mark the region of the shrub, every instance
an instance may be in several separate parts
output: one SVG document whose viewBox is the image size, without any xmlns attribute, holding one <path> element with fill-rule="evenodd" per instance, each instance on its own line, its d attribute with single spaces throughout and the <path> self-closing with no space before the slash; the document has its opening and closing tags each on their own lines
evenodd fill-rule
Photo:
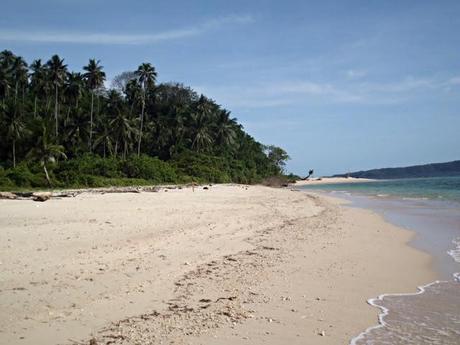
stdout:
<svg viewBox="0 0 460 345">
<path fill-rule="evenodd" d="M 186 151 L 174 158 L 174 164 L 180 174 L 191 177 L 197 182 L 229 183 L 232 180 L 229 173 L 229 168 L 228 164 L 224 158 L 218 157 Z"/>
<path fill-rule="evenodd" d="M 141 157 L 132 156 L 122 163 L 122 169 L 126 177 L 131 178 L 135 178 L 149 180 L 155 183 L 174 183 L 178 181 L 178 177 L 174 168 L 169 164 L 154 157 L 150 157 L 145 155 L 139 156 Z"/>
<path fill-rule="evenodd" d="M 32 187 L 32 181 L 34 180 L 34 176 L 33 174 L 29 169 L 25 163 L 18 165 L 14 168 L 13 168 L 6 170 L 5 177 L 14 183 L 14 185 L 18 186 L 19 187 Z"/>
</svg>

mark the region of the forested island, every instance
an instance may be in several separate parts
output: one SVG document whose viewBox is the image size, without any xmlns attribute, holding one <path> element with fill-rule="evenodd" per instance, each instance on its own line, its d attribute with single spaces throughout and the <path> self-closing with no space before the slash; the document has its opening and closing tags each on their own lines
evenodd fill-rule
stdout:
<svg viewBox="0 0 460 345">
<path fill-rule="evenodd" d="M 224 182 L 255 183 L 267 177 L 282 174 L 285 161 L 290 157 L 279 147 L 263 145 L 247 134 L 231 113 L 212 100 L 179 83 L 157 83 L 157 73 L 152 63 L 142 63 L 135 71 L 126 71 L 114 77 L 110 88 L 105 88 L 106 75 L 100 61 L 92 59 L 78 72 L 69 70 L 64 59 L 56 55 L 45 61 L 38 59 L 29 64 L 22 58 L 7 50 L 0 52 L 0 162 L 0 189 L 56 187 L 90 187 L 120 185 L 199 182 Z"/>
<path fill-rule="evenodd" d="M 460 160 L 442 163 L 436 163 L 412 166 L 405 167 L 387 168 L 375 169 L 364 171 L 360 171 L 343 174 L 334 175 L 333 177 L 352 177 L 359 178 L 382 179 L 418 178 L 427 177 L 437 177 L 460 176 Z"/>
</svg>

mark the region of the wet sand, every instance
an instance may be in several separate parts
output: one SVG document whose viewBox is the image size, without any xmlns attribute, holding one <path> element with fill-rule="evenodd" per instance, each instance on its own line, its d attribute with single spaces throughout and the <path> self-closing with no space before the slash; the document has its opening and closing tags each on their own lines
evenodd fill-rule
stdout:
<svg viewBox="0 0 460 345">
<path fill-rule="evenodd" d="M 99 344 L 236 344 L 277 344 L 284 342 L 295 344 L 346 344 L 351 338 L 377 322 L 378 311 L 365 303 L 368 298 L 384 293 L 411 292 L 418 286 L 437 279 L 429 256 L 406 245 L 414 234 L 389 224 L 371 211 L 344 207 L 340 200 L 284 189 L 275 189 L 257 186 L 220 185 L 212 187 L 133 194 L 82 194 L 74 198 L 52 199 L 44 203 L 30 201 L 0 200 L 0 342 L 10 344 L 88 344 L 93 336 Z"/>
</svg>

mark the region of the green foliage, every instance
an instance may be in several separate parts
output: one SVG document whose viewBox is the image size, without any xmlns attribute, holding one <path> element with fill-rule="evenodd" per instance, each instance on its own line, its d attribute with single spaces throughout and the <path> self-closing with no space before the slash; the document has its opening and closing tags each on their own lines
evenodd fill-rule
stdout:
<svg viewBox="0 0 460 345">
<path fill-rule="evenodd" d="M 190 152 L 184 152 L 175 158 L 173 163 L 179 172 L 196 182 L 203 182 L 224 183 L 231 182 L 230 176 L 228 173 L 229 168 L 227 162 L 222 158 L 193 152 L 189 151 Z"/>
<path fill-rule="evenodd" d="M 7 169 L 4 173 L 4 181 L 0 176 L 0 181 L 6 184 L 0 186 L 11 187 L 11 184 L 18 187 L 41 187 L 46 186 L 46 180 L 43 174 L 35 171 L 31 169 L 27 164 L 22 163 L 13 168 Z"/>
<path fill-rule="evenodd" d="M 7 177 L 6 172 L 1 166 L 0 168 L 0 186 L 3 188 L 8 190 L 14 187 L 15 185 L 15 183 Z"/>
<path fill-rule="evenodd" d="M 106 77 L 99 60 L 91 59 L 81 72 L 71 72 L 60 56 L 54 54 L 48 61 L 34 60 L 28 68 L 26 61 L 6 49 L 0 53 L 0 164 L 5 169 L 0 171 L 0 188 L 29 188 L 51 186 L 61 187 L 98 186 L 136 184 L 174 183 L 191 181 L 255 183 L 270 175 L 279 175 L 284 171 L 285 161 L 290 158 L 282 148 L 262 145 L 246 133 L 231 113 L 212 100 L 181 84 L 173 83 L 156 84 L 157 73 L 154 66 L 149 63 L 142 63 L 136 71 L 122 73 L 116 80 L 115 88 L 106 90 L 103 83 Z"/>
<path fill-rule="evenodd" d="M 135 178 L 147 180 L 156 183 L 174 183 L 178 181 L 178 176 L 175 169 L 169 164 L 160 160 L 155 157 L 151 157 L 144 155 L 139 156 L 141 157 L 133 156 L 122 162 L 122 170 L 125 176 L 129 178 Z"/>
</svg>

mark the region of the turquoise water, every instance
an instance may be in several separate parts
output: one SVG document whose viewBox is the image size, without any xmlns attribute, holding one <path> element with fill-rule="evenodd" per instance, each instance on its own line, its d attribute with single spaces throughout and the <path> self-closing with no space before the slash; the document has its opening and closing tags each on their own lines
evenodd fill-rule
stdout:
<svg viewBox="0 0 460 345">
<path fill-rule="evenodd" d="M 304 186 L 300 187 L 303 189 L 312 189 L 330 191 L 344 191 L 377 196 L 390 196 L 406 198 L 423 198 L 439 200 L 444 200 L 460 202 L 460 176 L 454 177 L 419 178 L 413 179 L 383 180 L 370 182 L 331 184 Z"/>
</svg>

